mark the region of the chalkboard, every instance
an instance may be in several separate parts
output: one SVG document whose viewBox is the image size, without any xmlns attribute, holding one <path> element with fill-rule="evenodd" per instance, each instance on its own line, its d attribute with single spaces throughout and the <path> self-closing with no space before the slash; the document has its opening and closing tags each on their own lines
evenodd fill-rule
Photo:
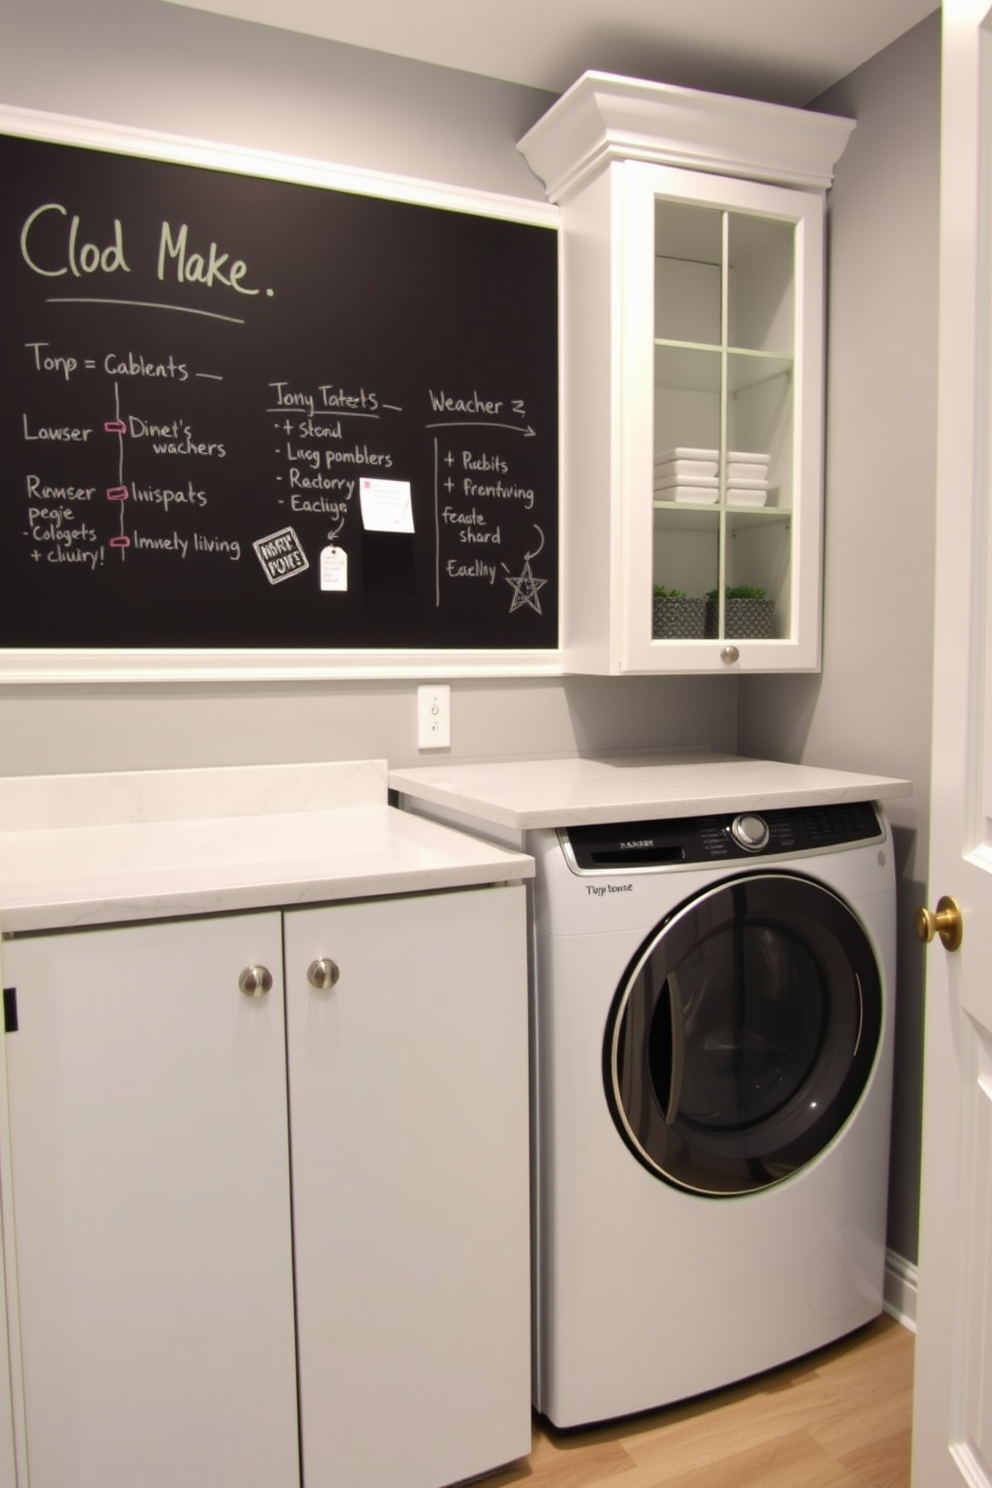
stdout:
<svg viewBox="0 0 992 1488">
<path fill-rule="evenodd" d="M 0 432 L 0 648 L 44 648 L 547 649 L 558 644 L 558 313 L 556 232 L 542 224 L 39 139 L 0 135 L 0 352 L 5 393 Z"/>
</svg>

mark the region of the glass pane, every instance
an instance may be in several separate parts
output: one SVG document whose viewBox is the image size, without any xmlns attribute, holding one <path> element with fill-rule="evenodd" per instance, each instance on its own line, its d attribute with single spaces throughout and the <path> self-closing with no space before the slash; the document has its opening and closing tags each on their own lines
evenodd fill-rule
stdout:
<svg viewBox="0 0 992 1488">
<path fill-rule="evenodd" d="M 723 630 L 711 632 L 730 639 L 786 639 L 790 636 L 792 575 L 791 519 L 787 512 L 757 509 L 728 512 L 726 532 L 725 587 Z M 715 606 L 711 606 L 713 625 L 716 621 Z"/>
<path fill-rule="evenodd" d="M 722 340 L 721 268 L 723 211 L 716 209 L 658 201 L 655 215 L 655 338 L 717 346 Z"/>
<path fill-rule="evenodd" d="M 794 351 L 795 325 L 795 225 L 748 215 L 731 213 L 728 222 L 728 343 L 732 346 L 791 356 Z"/>
<path fill-rule="evenodd" d="M 712 462 L 718 459 L 721 427 L 721 356 L 719 352 L 691 351 L 656 346 L 655 359 L 655 400 L 654 443 L 655 461 L 666 465 L 675 458 L 690 458 L 686 451 L 703 452 L 698 458 Z M 683 466 L 669 474 L 691 476 L 692 472 Z M 707 478 L 697 474 L 696 480 Z"/>
<path fill-rule="evenodd" d="M 791 509 L 793 502 L 793 445 L 794 409 L 792 361 L 780 358 L 732 353 L 727 358 L 728 395 L 727 408 L 727 493 L 729 506 L 747 508 L 766 506 Z"/>
<path fill-rule="evenodd" d="M 706 611 L 705 594 L 718 582 L 720 514 L 717 509 L 707 510 L 687 502 L 658 500 L 655 504 L 652 621 L 652 640 L 704 639 Z"/>
</svg>

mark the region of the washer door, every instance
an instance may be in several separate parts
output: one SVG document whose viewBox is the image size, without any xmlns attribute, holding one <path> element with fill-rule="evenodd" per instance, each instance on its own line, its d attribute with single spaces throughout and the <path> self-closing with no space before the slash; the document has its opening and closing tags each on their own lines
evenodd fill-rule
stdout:
<svg viewBox="0 0 992 1488">
<path fill-rule="evenodd" d="M 812 1160 L 830 1143 L 854 1109 L 868 1081 L 878 1048 L 882 1017 L 880 976 L 868 938 L 852 911 L 829 889 L 795 874 L 758 872 L 723 881 L 687 901 L 651 933 L 633 960 L 612 1004 L 603 1049 L 607 1098 L 618 1129 L 636 1157 L 657 1176 L 682 1189 L 710 1196 L 740 1195 L 778 1183 Z"/>
</svg>

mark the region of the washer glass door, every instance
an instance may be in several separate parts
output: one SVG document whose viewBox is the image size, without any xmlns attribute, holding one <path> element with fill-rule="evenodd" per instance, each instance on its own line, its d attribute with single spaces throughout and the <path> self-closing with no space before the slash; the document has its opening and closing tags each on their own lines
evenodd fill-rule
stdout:
<svg viewBox="0 0 992 1488">
<path fill-rule="evenodd" d="M 607 1095 L 616 1124 L 632 1152 L 656 1175 L 683 1189 L 712 1196 L 739 1195 L 777 1183 L 811 1161 L 830 1143 L 854 1109 L 870 1077 L 881 1033 L 881 985 L 875 957 L 862 926 L 842 900 L 819 884 L 792 874 L 758 872 L 726 880 L 687 901 L 653 931 L 633 960 L 613 1002 L 606 1030 L 604 1065 Z"/>
</svg>

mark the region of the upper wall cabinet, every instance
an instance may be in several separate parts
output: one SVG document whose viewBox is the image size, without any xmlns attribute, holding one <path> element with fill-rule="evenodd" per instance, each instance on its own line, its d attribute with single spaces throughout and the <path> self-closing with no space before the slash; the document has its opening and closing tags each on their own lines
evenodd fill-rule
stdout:
<svg viewBox="0 0 992 1488">
<path fill-rule="evenodd" d="M 564 665 L 569 672 L 620 673 L 816 670 L 820 653 L 820 610 L 825 192 L 854 123 L 801 110 L 587 72 L 534 127 L 518 146 L 561 208 L 564 312 Z"/>
</svg>

